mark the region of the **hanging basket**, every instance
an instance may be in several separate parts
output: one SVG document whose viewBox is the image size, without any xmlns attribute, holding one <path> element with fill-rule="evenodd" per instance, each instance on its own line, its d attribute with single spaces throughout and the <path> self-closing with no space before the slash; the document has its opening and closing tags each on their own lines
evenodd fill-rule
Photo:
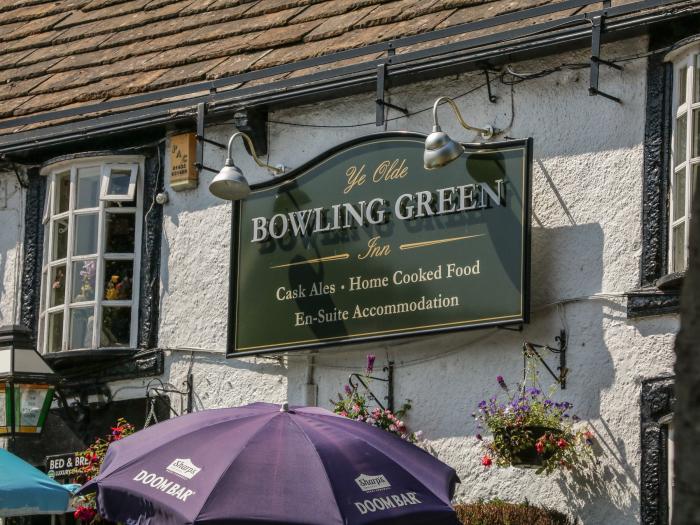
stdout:
<svg viewBox="0 0 700 525">
<path fill-rule="evenodd" d="M 531 438 L 531 445 L 519 450 L 511 452 L 512 458 L 511 465 L 520 468 L 529 468 L 536 469 L 542 467 L 545 461 L 552 457 L 554 451 L 550 450 L 546 450 L 541 454 L 537 453 L 535 446 L 535 442 L 542 436 L 548 433 L 552 434 L 557 439 L 562 433 L 559 429 L 541 426 L 526 426 L 521 429 L 530 432 Z M 505 429 L 500 432 L 505 442 L 510 442 L 508 429 Z"/>
</svg>

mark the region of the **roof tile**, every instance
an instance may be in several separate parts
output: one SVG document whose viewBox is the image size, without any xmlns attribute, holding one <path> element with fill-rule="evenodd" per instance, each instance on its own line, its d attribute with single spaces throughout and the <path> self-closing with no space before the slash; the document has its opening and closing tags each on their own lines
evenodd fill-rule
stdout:
<svg viewBox="0 0 700 525">
<path fill-rule="evenodd" d="M 230 76 L 242 73 L 249 69 L 259 60 L 272 51 L 270 49 L 251 53 L 243 53 L 232 56 L 207 73 L 207 79 L 216 79 L 221 77 Z"/>
<path fill-rule="evenodd" d="M 13 46 L 16 47 L 28 48 L 46 40 L 45 38 L 38 38 L 29 42 L 25 37 L 43 37 L 55 24 L 70 15 L 68 13 L 58 13 L 58 14 L 37 18 L 29 22 L 22 23 L 18 28 L 10 32 L 3 32 L 2 41 L 16 40 L 22 38 L 23 42 L 21 46 Z"/>
<path fill-rule="evenodd" d="M 28 54 L 24 50 L 25 56 L 18 63 L 22 65 L 31 64 L 53 58 L 61 58 L 65 56 L 77 54 L 96 50 L 100 43 L 104 42 L 109 37 L 106 35 L 99 35 L 94 37 L 90 37 L 70 42 L 60 46 L 47 46 L 42 48 L 38 48 Z"/>
<path fill-rule="evenodd" d="M 0 84 L 0 100 L 6 100 L 27 94 L 35 87 L 39 84 L 45 81 L 45 78 L 34 78 L 34 79 L 5 83 Z"/>
<path fill-rule="evenodd" d="M 510 12 L 561 0 L 6 0 L 0 4 L 0 116 L 23 115 L 103 100 L 127 97 L 131 94 L 162 89 L 166 87 L 221 78 L 346 50 L 365 47 L 375 43 L 493 17 Z M 220 88 L 233 94 L 239 87 L 270 83 L 276 78 L 293 78 L 325 70 L 374 60 L 383 54 L 361 55 L 336 63 L 311 67 Z M 530 21 L 484 29 L 400 48 L 396 52 L 404 53 L 505 30 L 562 16 L 556 14 Z M 51 123 L 82 119 L 83 114 L 66 118 L 52 118 Z"/>
<path fill-rule="evenodd" d="M 205 79 L 208 72 L 226 60 L 225 58 L 218 58 L 216 59 L 165 69 L 165 73 L 152 81 L 149 86 L 149 90 L 170 87 L 170 86 L 179 85 L 191 82 L 201 81 Z"/>
<path fill-rule="evenodd" d="M 402 0 L 383 5 L 380 9 L 374 10 L 369 16 L 365 17 L 359 25 L 364 27 L 374 25 L 387 24 L 416 17 L 427 13 L 431 11 L 431 7 L 441 2 L 441 0 Z M 440 10 L 442 6 L 437 6 Z"/>
<path fill-rule="evenodd" d="M 341 2 L 322 2 L 311 5 L 293 20 L 296 22 L 308 21 L 308 20 L 328 18 L 334 16 L 342 14 L 371 5 L 376 5 L 388 2 L 392 0 L 345 0 Z"/>
<path fill-rule="evenodd" d="M 125 2 L 116 9 L 113 5 L 99 9 L 85 9 L 73 12 L 70 16 L 61 21 L 56 27 L 59 28 L 67 28 L 100 20 L 111 20 L 117 15 L 122 16 L 140 11 L 151 0 L 131 0 Z"/>
<path fill-rule="evenodd" d="M 342 34 L 354 27 L 379 7 L 373 5 L 324 19 L 321 24 L 305 37 L 305 41 L 311 41 L 324 39 Z"/>
<path fill-rule="evenodd" d="M 557 0 L 498 0 L 489 3 L 472 6 L 459 9 L 447 19 L 437 26 L 438 29 L 452 26 L 463 23 L 472 22 L 505 14 L 510 12 L 552 3 Z"/>
</svg>

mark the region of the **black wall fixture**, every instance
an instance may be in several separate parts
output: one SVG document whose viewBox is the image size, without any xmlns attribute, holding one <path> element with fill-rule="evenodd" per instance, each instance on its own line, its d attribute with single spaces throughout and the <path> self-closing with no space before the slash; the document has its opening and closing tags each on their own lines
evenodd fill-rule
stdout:
<svg viewBox="0 0 700 525">
<path fill-rule="evenodd" d="M 641 469 L 641 495 L 640 499 L 641 509 L 641 525 L 668 525 L 668 428 L 666 422 L 672 414 L 675 398 L 673 377 L 662 377 L 642 381 L 641 404 L 641 444 L 642 448 Z"/>
</svg>

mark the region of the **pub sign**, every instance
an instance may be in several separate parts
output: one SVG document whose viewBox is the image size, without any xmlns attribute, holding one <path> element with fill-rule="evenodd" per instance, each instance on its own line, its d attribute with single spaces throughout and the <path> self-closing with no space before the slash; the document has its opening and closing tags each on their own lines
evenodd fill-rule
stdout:
<svg viewBox="0 0 700 525">
<path fill-rule="evenodd" d="M 423 166 L 424 135 L 393 132 L 364 137 L 337 147 L 284 176 L 254 187 L 248 199 L 235 203 L 233 211 L 228 356 L 282 351 L 441 331 L 528 322 L 531 139 L 482 144 L 465 144 L 466 153 L 445 167 L 427 171 Z"/>
</svg>

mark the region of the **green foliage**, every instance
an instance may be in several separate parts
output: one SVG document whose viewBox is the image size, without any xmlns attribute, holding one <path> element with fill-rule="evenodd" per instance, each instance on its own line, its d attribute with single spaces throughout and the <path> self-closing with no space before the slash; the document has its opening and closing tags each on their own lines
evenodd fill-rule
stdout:
<svg viewBox="0 0 700 525">
<path fill-rule="evenodd" d="M 518 504 L 510 503 L 499 500 L 495 500 L 487 502 L 482 502 L 454 505 L 459 519 L 463 525 L 575 525 L 574 521 L 562 513 L 550 509 L 529 505 L 528 503 Z"/>
<path fill-rule="evenodd" d="M 493 434 L 492 440 L 484 439 L 479 433 L 475 436 L 484 445 L 485 453 L 481 460 L 482 465 L 489 467 L 494 463 L 500 467 L 527 465 L 539 465 L 537 473 L 550 474 L 559 469 L 573 470 L 589 466 L 593 459 L 593 433 L 580 422 L 576 415 L 569 413 L 574 404 L 551 399 L 552 392 L 546 394 L 540 388 L 519 386 L 512 393 L 502 376 L 496 378 L 502 393 L 481 401 L 473 415 L 477 422 L 479 429 L 486 428 Z"/>
<path fill-rule="evenodd" d="M 333 412 L 348 418 L 364 422 L 382 429 L 394 434 L 405 440 L 414 443 L 418 440 L 419 433 L 409 432 L 403 420 L 404 416 L 411 407 L 409 399 L 399 410 L 394 412 L 376 407 L 372 408 L 368 406 L 367 398 L 355 390 L 346 385 L 345 394 L 338 394 L 338 400 L 330 400 L 333 404 Z"/>
<path fill-rule="evenodd" d="M 83 482 L 87 482 L 98 475 L 109 446 L 112 442 L 117 441 L 134 433 L 136 428 L 123 418 L 119 418 L 115 426 L 111 428 L 111 433 L 103 438 L 98 438 L 85 450 L 79 454 L 86 459 L 87 463 L 83 468 Z M 96 507 L 95 494 L 89 494 L 78 498 L 75 507 L 74 518 L 84 523 L 107 523 L 97 514 Z"/>
</svg>

